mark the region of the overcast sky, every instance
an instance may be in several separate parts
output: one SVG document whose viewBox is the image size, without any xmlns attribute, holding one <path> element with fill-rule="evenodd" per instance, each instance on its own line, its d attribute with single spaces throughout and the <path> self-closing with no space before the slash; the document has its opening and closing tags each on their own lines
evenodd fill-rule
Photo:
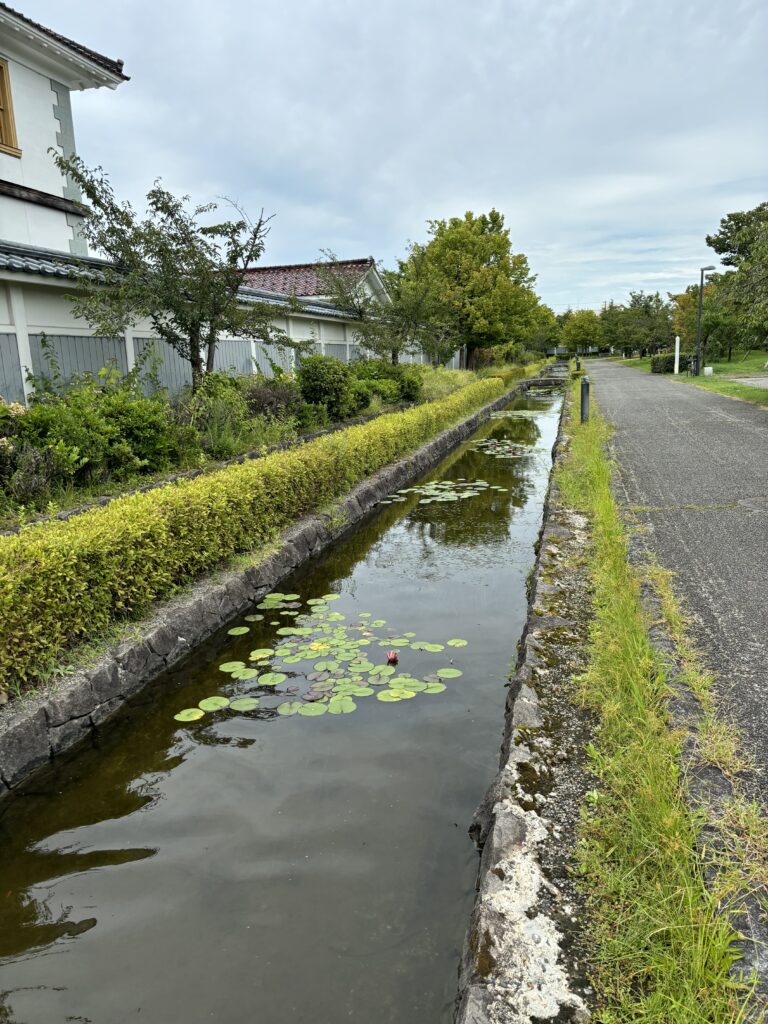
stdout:
<svg viewBox="0 0 768 1024">
<path fill-rule="evenodd" d="M 170 188 L 203 201 L 223 195 L 275 215 L 263 263 L 310 262 L 326 247 L 345 258 L 371 255 L 391 265 L 409 241 L 426 239 L 426 220 L 497 208 L 505 215 L 515 250 L 527 253 L 541 296 L 557 310 L 625 299 L 630 289 L 681 290 L 713 256 L 703 240 L 724 214 L 768 199 L 768 3 L 763 0 L 383 0 L 374 5 L 342 0 L 285 0 L 281 3 L 238 0 L 15 0 L 23 13 L 109 56 L 123 58 L 130 81 L 114 91 L 90 91 L 73 96 L 77 146 L 86 163 L 104 165 L 120 194 L 138 204 L 156 175 Z"/>
</svg>

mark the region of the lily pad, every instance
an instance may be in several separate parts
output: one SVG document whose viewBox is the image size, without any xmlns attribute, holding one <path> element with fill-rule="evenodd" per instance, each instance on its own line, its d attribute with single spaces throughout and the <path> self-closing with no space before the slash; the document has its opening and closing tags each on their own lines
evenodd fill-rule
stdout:
<svg viewBox="0 0 768 1024">
<path fill-rule="evenodd" d="M 298 710 L 298 714 L 305 717 L 317 717 L 325 714 L 328 710 L 328 706 L 321 702 L 314 702 L 312 703 L 306 703 L 301 705 Z"/>
<path fill-rule="evenodd" d="M 447 646 L 456 648 L 463 647 L 467 646 L 468 641 L 461 639 L 455 638 L 447 641 Z"/>
<path fill-rule="evenodd" d="M 379 691 L 376 695 L 378 700 L 385 702 L 397 702 L 403 699 L 403 691 L 397 690 L 386 689 Z"/>
<path fill-rule="evenodd" d="M 188 708 L 178 712 L 174 715 L 174 719 L 181 722 L 188 722 L 198 720 L 204 717 L 204 711 L 199 708 Z"/>
<path fill-rule="evenodd" d="M 345 695 L 333 696 L 328 704 L 328 712 L 336 715 L 353 713 L 357 706 L 351 696 Z"/>
<path fill-rule="evenodd" d="M 350 672 L 357 673 L 367 673 L 374 669 L 374 663 L 366 660 L 361 661 L 353 661 L 349 663 L 348 668 Z"/>
<path fill-rule="evenodd" d="M 436 674 L 442 679 L 448 679 L 461 677 L 464 673 L 460 670 L 452 667 L 437 669 Z"/>
<path fill-rule="evenodd" d="M 378 676 L 388 676 L 393 675 L 396 671 L 395 667 L 390 665 L 376 665 L 369 673 L 371 677 Z"/>
<path fill-rule="evenodd" d="M 270 672 L 262 675 L 259 680 L 260 685 L 267 686 L 276 686 L 283 682 L 288 677 L 284 674 L 279 672 Z"/>
<path fill-rule="evenodd" d="M 242 680 L 254 679 L 258 674 L 257 670 L 249 667 L 236 669 L 232 673 L 232 678 Z"/>
<path fill-rule="evenodd" d="M 231 700 L 230 709 L 237 712 L 246 712 L 256 709 L 259 705 L 259 699 L 252 697 L 242 697 Z"/>
<path fill-rule="evenodd" d="M 322 660 L 314 663 L 314 669 L 318 672 L 333 672 L 339 668 L 339 662 L 332 660 Z"/>
<path fill-rule="evenodd" d="M 232 628 L 227 631 L 228 635 L 235 636 L 246 635 L 249 631 L 249 626 L 238 626 Z"/>
<path fill-rule="evenodd" d="M 231 673 L 238 669 L 246 668 L 245 662 L 239 661 L 231 661 L 222 664 L 219 666 L 219 670 L 224 672 Z"/>
<path fill-rule="evenodd" d="M 264 619 L 264 615 L 260 614 L 251 614 L 244 616 L 245 621 L 252 622 L 262 621 Z"/>
<path fill-rule="evenodd" d="M 211 712 L 223 709 L 229 706 L 230 702 L 228 698 L 223 696 L 210 696 L 199 701 L 198 706 L 203 712 Z"/>
<path fill-rule="evenodd" d="M 444 692 L 447 688 L 444 683 L 439 682 L 432 682 L 424 684 L 423 692 L 429 694 L 434 694 Z"/>
<path fill-rule="evenodd" d="M 370 696 L 375 692 L 373 688 L 365 686 L 355 686 L 349 691 L 352 696 L 361 697 Z"/>
<path fill-rule="evenodd" d="M 262 648 L 251 651 L 249 656 L 250 660 L 256 661 L 270 657 L 276 653 L 273 648 Z"/>
<path fill-rule="evenodd" d="M 302 707 L 307 706 L 298 701 L 285 701 L 278 706 L 277 709 L 278 714 L 285 716 L 291 716 L 299 713 Z"/>
</svg>

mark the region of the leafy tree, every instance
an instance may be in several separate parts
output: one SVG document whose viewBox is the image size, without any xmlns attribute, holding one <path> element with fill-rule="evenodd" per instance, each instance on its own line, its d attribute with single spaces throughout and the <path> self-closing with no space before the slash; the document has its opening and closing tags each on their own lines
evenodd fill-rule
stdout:
<svg viewBox="0 0 768 1024">
<path fill-rule="evenodd" d="M 247 269 L 262 256 L 268 229 L 263 213 L 255 224 L 236 206 L 237 219 L 215 223 L 204 222 L 218 207 L 212 203 L 189 208 L 189 196 L 175 197 L 156 182 L 148 193 L 145 217 L 139 217 L 128 202 L 119 202 L 102 168 L 90 169 L 76 156 L 66 158 L 53 154 L 60 171 L 78 184 L 87 201 L 81 230 L 89 243 L 112 263 L 97 278 L 86 264 L 76 274 L 81 289 L 73 301 L 75 314 L 84 318 L 98 334 L 115 337 L 144 318 L 151 322 L 153 331 L 191 364 L 193 388 L 198 389 L 205 374 L 214 371 L 217 343 L 222 336 L 248 338 L 280 347 L 302 348 L 271 323 L 275 312 L 265 304 L 246 302 L 239 293 Z"/>
<path fill-rule="evenodd" d="M 467 345 L 471 366 L 474 350 L 512 341 L 520 341 L 529 335 L 534 324 L 539 301 L 532 287 L 535 279 L 531 274 L 526 257 L 522 254 L 513 254 L 508 230 L 504 225 L 504 216 L 495 210 L 475 216 L 471 211 L 460 217 L 429 221 L 430 240 L 425 245 L 413 244 L 408 259 L 420 263 L 420 278 L 425 284 L 433 309 L 438 311 L 438 322 L 447 327 L 457 343 Z"/>
<path fill-rule="evenodd" d="M 561 330 L 557 319 L 551 308 L 542 303 L 535 310 L 529 334 L 525 340 L 524 347 L 530 351 L 543 353 L 561 344 Z"/>
<path fill-rule="evenodd" d="M 733 347 L 741 341 L 742 333 L 738 320 L 724 294 L 722 283 L 726 275 L 719 275 L 705 284 L 702 295 L 702 352 L 713 358 L 726 354 L 731 359 Z M 669 296 L 673 304 L 672 319 L 674 333 L 681 338 L 681 351 L 690 353 L 695 350 L 698 325 L 699 284 L 690 284 L 683 293 Z"/>
<path fill-rule="evenodd" d="M 367 288 L 357 272 L 344 271 L 331 251 L 324 251 L 318 270 L 325 294 L 340 308 L 348 311 L 354 320 L 354 340 L 357 345 L 375 356 L 386 359 L 396 366 L 402 356 L 423 350 L 440 362 L 450 357 L 458 346 L 458 342 L 448 338 L 448 331 L 439 314 L 429 282 L 420 271 L 422 261 L 416 256 L 409 256 L 394 272 L 378 268 L 386 287 L 386 295 L 377 295 Z"/>
<path fill-rule="evenodd" d="M 749 243 L 744 243 L 737 256 L 736 271 L 720 276 L 718 291 L 722 298 L 722 303 L 730 315 L 737 330 L 745 340 L 750 338 L 752 344 L 763 346 L 768 338 L 768 219 L 756 226 Z"/>
<path fill-rule="evenodd" d="M 768 202 L 763 202 L 752 210 L 732 212 L 721 219 L 719 231 L 706 237 L 707 245 L 720 255 L 723 265 L 737 268 L 751 256 L 753 248 L 760 235 L 764 235 L 768 220 Z"/>
<path fill-rule="evenodd" d="M 643 353 L 647 351 L 653 352 L 669 346 L 673 336 L 671 309 L 670 304 L 662 298 L 658 292 L 652 294 L 639 291 L 630 293 L 630 300 L 622 315 L 622 328 L 623 344 L 639 350 Z"/>
<path fill-rule="evenodd" d="M 622 325 L 626 314 L 625 306 L 614 303 L 612 300 L 604 305 L 599 315 L 601 331 L 601 344 L 614 349 L 624 349 L 629 348 L 624 337 Z"/>
<path fill-rule="evenodd" d="M 566 345 L 571 351 L 585 350 L 591 347 L 599 347 L 602 337 L 600 317 L 593 310 L 585 309 L 571 312 L 564 320 L 561 331 L 562 344 Z"/>
</svg>

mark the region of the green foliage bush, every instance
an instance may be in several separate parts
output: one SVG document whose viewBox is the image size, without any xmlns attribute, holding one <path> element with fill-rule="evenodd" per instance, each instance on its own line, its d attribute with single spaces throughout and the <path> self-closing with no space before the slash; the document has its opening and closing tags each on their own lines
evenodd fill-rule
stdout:
<svg viewBox="0 0 768 1024">
<path fill-rule="evenodd" d="M 370 407 L 371 401 L 375 392 L 370 381 L 352 379 L 350 386 L 350 409 L 353 414 L 360 414 Z"/>
<path fill-rule="evenodd" d="M 419 366 L 418 371 L 422 380 L 422 398 L 426 401 L 434 401 L 447 396 L 479 378 L 476 373 L 468 370 L 449 369 L 442 367 L 435 367 Z"/>
<path fill-rule="evenodd" d="M 235 553 L 254 550 L 275 538 L 289 523 L 344 495 L 352 486 L 505 392 L 505 386 L 499 378 L 474 382 L 445 399 L 389 415 L 317 439 L 299 447 L 154 490 L 127 496 L 64 522 L 52 522 L 0 538 L 0 688 L 21 684 L 50 663 L 69 645 L 104 630 L 116 616 L 127 616 L 168 594 Z"/>
<path fill-rule="evenodd" d="M 651 357 L 651 372 L 659 374 L 670 373 L 674 373 L 674 353 L 659 353 Z"/>
<path fill-rule="evenodd" d="M 422 394 L 423 380 L 417 366 L 406 364 L 394 364 L 382 359 L 371 359 L 369 360 L 358 360 L 351 364 L 350 370 L 355 378 L 377 384 L 384 382 L 395 384 L 396 388 L 374 386 L 373 393 L 378 394 L 386 402 L 409 402 L 418 401 Z"/>
<path fill-rule="evenodd" d="M 339 420 L 346 418 L 350 414 L 351 398 L 351 374 L 347 365 L 332 357 L 321 355 L 314 355 L 302 358 L 297 377 L 302 396 L 307 403 L 324 405 L 332 419 Z"/>
</svg>

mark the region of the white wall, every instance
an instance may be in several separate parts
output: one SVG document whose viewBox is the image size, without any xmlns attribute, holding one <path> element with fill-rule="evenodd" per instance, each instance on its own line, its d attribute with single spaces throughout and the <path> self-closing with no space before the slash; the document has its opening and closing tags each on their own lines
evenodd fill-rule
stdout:
<svg viewBox="0 0 768 1024">
<path fill-rule="evenodd" d="M 52 147 L 61 152 L 57 144 L 56 135 L 61 126 L 53 111 L 57 98 L 51 87 L 50 79 L 13 59 L 7 58 L 18 146 L 22 154 L 20 158 L 0 152 L 0 179 L 63 197 L 65 182 L 47 150 Z M 0 239 L 68 252 L 73 229 L 66 223 L 66 213 L 0 196 Z M 0 46 L 0 56 L 5 56 Z"/>
<path fill-rule="evenodd" d="M 37 277 L 13 274 L 0 281 L 0 335 L 15 335 L 23 377 L 25 368 L 32 368 L 31 347 L 36 336 L 44 333 L 72 352 L 77 351 L 82 358 L 90 358 L 85 353 L 91 352 L 92 359 L 98 359 L 103 343 L 96 340 L 89 343 L 80 340 L 94 336 L 86 322 L 74 316 L 67 294 L 70 287 L 63 282 L 58 286 L 52 282 L 47 283 Z M 292 313 L 287 316 L 276 315 L 273 322 L 277 328 L 285 329 L 293 340 L 311 339 L 328 346 L 326 353 L 347 360 L 350 348 L 344 343 L 345 335 L 352 336 L 352 325 L 333 319 L 303 316 Z M 149 338 L 154 334 L 149 321 L 144 321 L 129 329 L 125 341 L 125 365 L 129 370 L 134 364 L 134 338 Z M 258 345 L 251 343 L 251 356 L 264 372 L 268 372 L 268 365 Z M 292 363 L 291 355 L 287 352 L 282 359 L 287 369 Z M 8 381 L 0 381 L 0 394 L 8 390 Z M 96 372 L 101 366 L 87 366 L 91 372 Z M 223 349 L 219 358 L 229 358 Z M 19 381 L 16 388 L 29 386 Z M 71 361 L 64 357 L 62 367 Z M 276 351 L 272 356 L 281 361 Z"/>
</svg>

